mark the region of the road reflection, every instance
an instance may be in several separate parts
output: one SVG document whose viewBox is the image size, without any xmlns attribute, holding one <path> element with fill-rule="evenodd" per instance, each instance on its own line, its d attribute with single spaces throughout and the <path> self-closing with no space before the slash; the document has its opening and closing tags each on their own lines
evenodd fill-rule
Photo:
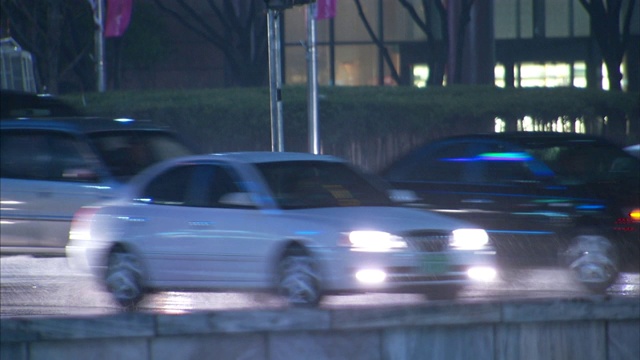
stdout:
<svg viewBox="0 0 640 360">
<path fill-rule="evenodd" d="M 121 312 L 108 293 L 90 276 L 70 269 L 63 258 L 33 258 L 24 256 L 0 257 L 0 317 L 100 315 Z M 461 292 L 458 302 L 480 302 L 546 298 L 579 298 L 592 296 L 573 281 L 567 271 L 538 269 L 507 272 L 495 283 L 474 285 Z M 219 293 L 195 293 L 171 291 L 151 294 L 142 301 L 136 311 L 170 314 L 182 314 L 200 311 L 259 309 L 278 309 L 288 307 L 281 298 L 268 294 Z M 343 296 L 327 296 L 319 307 L 327 309 L 374 307 L 378 306 L 417 305 L 425 303 L 425 298 L 419 294 L 366 294 Z M 620 297 L 640 297 L 640 274 L 623 273 L 616 284 L 611 287 L 605 296 Z"/>
</svg>

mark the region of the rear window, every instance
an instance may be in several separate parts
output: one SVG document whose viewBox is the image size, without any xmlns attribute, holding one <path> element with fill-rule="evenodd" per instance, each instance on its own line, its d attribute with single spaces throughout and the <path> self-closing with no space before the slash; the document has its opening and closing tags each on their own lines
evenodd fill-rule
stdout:
<svg viewBox="0 0 640 360">
<path fill-rule="evenodd" d="M 620 179 L 637 178 L 640 173 L 640 161 L 617 147 L 604 142 L 592 141 L 569 141 L 567 142 L 545 143 L 530 143 L 525 145 L 526 151 L 546 164 L 559 178 L 569 182 L 575 182 L 580 183 L 598 181 L 608 181 Z"/>
<path fill-rule="evenodd" d="M 0 172 L 2 178 L 8 178 L 32 180 L 65 181 L 75 182 L 82 181 L 91 181 L 95 179 L 86 176 L 89 172 L 94 173 L 96 166 L 95 161 L 89 156 L 84 143 L 70 134 L 58 131 L 36 130 L 26 130 L 12 129 L 0 132 Z"/>
<path fill-rule="evenodd" d="M 161 161 L 176 157 L 194 154 L 190 148 L 171 133 L 163 131 L 152 131 L 146 130 L 130 131 L 117 131 L 93 133 L 89 135 L 96 149 L 113 176 L 122 179 L 127 179 L 137 174 L 147 167 Z"/>
</svg>

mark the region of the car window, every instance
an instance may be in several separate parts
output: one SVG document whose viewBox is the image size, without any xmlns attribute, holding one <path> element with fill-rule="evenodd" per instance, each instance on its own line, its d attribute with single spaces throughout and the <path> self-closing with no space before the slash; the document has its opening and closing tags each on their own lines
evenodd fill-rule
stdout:
<svg viewBox="0 0 640 360">
<path fill-rule="evenodd" d="M 225 166 L 214 164 L 188 164 L 178 166 L 160 174 L 149 183 L 142 192 L 142 199 L 147 202 L 155 204 L 200 207 L 235 207 L 220 202 L 221 197 L 229 193 L 240 192 L 244 191 L 237 181 L 237 177 L 233 171 Z"/>
<path fill-rule="evenodd" d="M 135 175 L 154 163 L 175 157 L 192 154 L 191 150 L 169 133 L 158 131 L 114 131 L 93 133 L 89 135 L 93 142 L 99 154 L 104 161 L 110 172 L 117 178 L 126 179 Z"/>
<path fill-rule="evenodd" d="M 500 143 L 479 143 L 472 152 L 471 159 L 476 168 L 468 173 L 470 182 L 487 183 L 507 183 L 532 181 L 536 178 L 528 165 L 534 160 L 529 154 L 521 150 L 517 150 Z"/>
<path fill-rule="evenodd" d="M 465 176 L 465 169 L 468 163 L 468 144 L 460 142 L 442 144 L 436 147 L 431 147 L 416 151 L 400 162 L 392 169 L 388 171 L 387 176 L 390 180 L 413 181 L 441 181 L 454 182 L 463 181 Z"/>
<path fill-rule="evenodd" d="M 205 207 L 228 208 L 237 207 L 220 202 L 221 198 L 227 194 L 241 192 L 245 191 L 238 180 L 237 182 L 238 177 L 233 170 L 225 166 L 216 164 L 208 164 L 204 165 L 195 165 L 187 197 L 187 202 L 188 206 Z"/>
<path fill-rule="evenodd" d="M 640 171 L 640 162 L 617 147 L 605 143 L 594 141 L 573 141 L 560 143 L 536 143 L 528 144 L 527 151 L 545 163 L 556 175 L 560 181 L 571 183 L 579 183 L 596 181 L 622 179 L 631 177 L 637 178 Z"/>
<path fill-rule="evenodd" d="M 185 205 L 189 188 L 188 186 L 192 175 L 196 168 L 195 166 L 179 166 L 160 174 L 149 182 L 142 192 L 141 197 L 145 202 L 162 205 Z"/>
<path fill-rule="evenodd" d="M 345 164 L 316 161 L 289 161 L 258 164 L 257 167 L 265 179 L 279 206 L 284 209 L 348 206 L 388 206 L 392 204 L 386 193 L 369 182 L 364 176 Z"/>
<path fill-rule="evenodd" d="M 232 174 L 230 169 L 220 166 L 212 166 L 214 169 L 212 179 L 209 185 L 209 192 L 207 197 L 208 201 L 208 206 L 213 207 L 233 207 L 229 205 L 221 203 L 220 200 L 226 194 L 237 192 L 241 192 L 242 190 L 236 181 L 233 179 L 237 178 Z"/>
<path fill-rule="evenodd" d="M 37 179 L 41 180 L 48 178 L 47 161 L 47 149 L 46 134 L 41 132 L 36 133 L 16 132 L 11 133 L 7 132 L 2 132 L 0 140 L 1 158 L 1 174 L 3 178 Z"/>
<path fill-rule="evenodd" d="M 62 181 L 95 181 L 95 165 L 80 141 L 71 135 L 60 132 L 48 131 L 29 131 L 19 130 L 13 131 L 7 130 L 2 133 L 0 141 L 2 156 L 0 162 L 2 177 L 37 180 Z"/>
</svg>

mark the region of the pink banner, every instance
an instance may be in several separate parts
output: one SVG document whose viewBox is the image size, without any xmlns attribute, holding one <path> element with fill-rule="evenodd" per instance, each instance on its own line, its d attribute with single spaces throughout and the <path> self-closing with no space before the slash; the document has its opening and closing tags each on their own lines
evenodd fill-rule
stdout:
<svg viewBox="0 0 640 360">
<path fill-rule="evenodd" d="M 336 6 L 337 0 L 317 0 L 315 6 L 316 6 L 315 19 L 318 20 L 329 19 L 335 17 L 336 13 Z"/>
<path fill-rule="evenodd" d="M 107 15 L 105 24 L 104 37 L 118 37 L 123 35 L 129 24 L 132 10 L 132 0 L 107 0 Z"/>
</svg>

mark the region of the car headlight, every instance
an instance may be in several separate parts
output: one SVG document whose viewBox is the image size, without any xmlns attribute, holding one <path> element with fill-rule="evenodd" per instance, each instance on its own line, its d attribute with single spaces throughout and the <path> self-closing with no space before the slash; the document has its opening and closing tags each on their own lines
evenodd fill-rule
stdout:
<svg viewBox="0 0 640 360">
<path fill-rule="evenodd" d="M 481 229 L 457 229 L 452 232 L 452 235 L 450 241 L 450 245 L 453 249 L 464 250 L 475 250 L 480 249 L 486 246 L 489 242 L 489 237 L 485 230 Z"/>
<path fill-rule="evenodd" d="M 346 233 L 339 245 L 351 247 L 353 249 L 359 251 L 370 251 L 374 252 L 379 251 L 388 251 L 394 249 L 400 249 L 408 247 L 406 243 L 401 237 L 386 232 L 378 231 L 351 231 L 353 232 Z"/>
</svg>

